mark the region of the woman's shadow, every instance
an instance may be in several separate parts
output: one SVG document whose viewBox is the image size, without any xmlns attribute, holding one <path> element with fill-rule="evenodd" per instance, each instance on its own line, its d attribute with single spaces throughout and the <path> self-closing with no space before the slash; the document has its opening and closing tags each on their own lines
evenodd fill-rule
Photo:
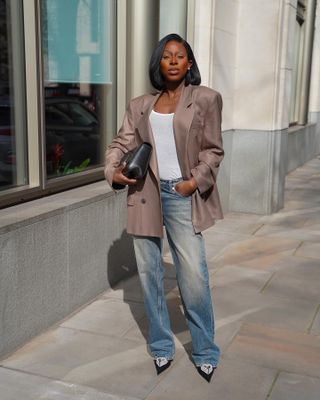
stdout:
<svg viewBox="0 0 320 400">
<path fill-rule="evenodd" d="M 123 300 L 129 307 L 133 317 L 142 335 L 147 343 L 148 337 L 147 333 L 148 329 L 147 319 L 145 313 L 141 317 L 141 307 L 136 307 L 143 304 L 143 296 L 139 278 L 137 273 L 135 256 L 132 237 L 123 231 L 121 237 L 112 243 L 108 255 L 108 280 L 111 288 L 115 291 L 123 291 Z M 191 360 L 191 343 L 190 336 L 183 310 L 179 291 L 177 285 L 175 273 L 175 269 L 172 263 L 166 259 L 163 263 L 165 271 L 164 288 L 165 286 L 166 299 L 170 317 L 172 331 L 187 353 Z M 164 254 L 168 251 L 166 244 L 164 247 Z"/>
</svg>

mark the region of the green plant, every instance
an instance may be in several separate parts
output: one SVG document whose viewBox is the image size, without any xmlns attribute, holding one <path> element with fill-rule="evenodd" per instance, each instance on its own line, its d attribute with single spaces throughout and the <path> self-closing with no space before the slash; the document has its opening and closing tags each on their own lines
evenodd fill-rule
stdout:
<svg viewBox="0 0 320 400">
<path fill-rule="evenodd" d="M 68 174 L 80 172 L 86 169 L 90 163 L 90 159 L 88 158 L 84 160 L 79 166 L 71 167 L 70 166 L 72 163 L 72 161 L 70 161 L 64 166 L 59 166 L 59 168 L 57 170 L 57 174 L 60 175 L 66 175 Z"/>
</svg>

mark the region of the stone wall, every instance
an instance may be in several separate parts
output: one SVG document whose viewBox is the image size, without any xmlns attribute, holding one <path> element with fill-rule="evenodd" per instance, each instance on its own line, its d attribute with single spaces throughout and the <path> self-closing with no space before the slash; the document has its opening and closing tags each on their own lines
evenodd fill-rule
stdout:
<svg viewBox="0 0 320 400">
<path fill-rule="evenodd" d="M 12 351 L 39 333 L 93 299 L 121 279 L 135 272 L 135 260 L 131 238 L 125 233 L 126 213 L 126 191 L 115 195 L 104 181 L 6 209 L 0 211 L 0 313 L 0 358 Z"/>
</svg>

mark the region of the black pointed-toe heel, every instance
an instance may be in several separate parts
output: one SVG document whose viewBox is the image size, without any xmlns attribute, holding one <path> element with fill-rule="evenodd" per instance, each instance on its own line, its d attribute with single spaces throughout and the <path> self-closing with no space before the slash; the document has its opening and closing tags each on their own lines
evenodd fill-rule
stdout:
<svg viewBox="0 0 320 400">
<path fill-rule="evenodd" d="M 168 368 L 170 368 L 169 367 L 171 363 L 173 361 L 164 357 L 157 357 L 154 361 L 157 373 L 157 375 L 158 375 L 164 371 Z"/>
<path fill-rule="evenodd" d="M 210 382 L 213 374 L 216 368 L 216 367 L 212 366 L 214 365 L 208 364 L 203 364 L 200 366 L 196 366 L 197 370 L 202 377 L 208 382 Z"/>
</svg>

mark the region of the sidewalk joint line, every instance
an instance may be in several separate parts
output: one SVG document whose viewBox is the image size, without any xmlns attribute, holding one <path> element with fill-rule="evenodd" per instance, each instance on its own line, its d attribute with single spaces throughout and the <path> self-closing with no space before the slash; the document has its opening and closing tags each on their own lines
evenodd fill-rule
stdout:
<svg viewBox="0 0 320 400">
<path fill-rule="evenodd" d="M 261 290 L 260 289 L 260 293 L 263 293 L 268 286 L 270 282 L 273 278 L 275 275 L 277 271 L 274 271 L 263 286 Z"/>
<path fill-rule="evenodd" d="M 279 370 L 278 370 L 275 377 L 273 381 L 266 397 L 266 400 L 270 398 L 271 395 L 277 381 L 280 375 L 281 371 Z"/>
<path fill-rule="evenodd" d="M 262 224 L 254 230 L 251 234 L 253 236 L 263 227 L 268 224 Z"/>
<path fill-rule="evenodd" d="M 51 377 L 49 375 L 45 375 L 38 373 L 22 369 L 2 365 L 1 368 L 5 369 L 9 371 L 19 372 L 20 373 L 32 376 L 43 378 L 50 380 L 50 381 L 63 382 L 73 383 L 74 382 L 66 381 L 62 380 L 61 378 Z M 81 385 L 80 383 L 79 385 Z"/>
<path fill-rule="evenodd" d="M 136 340 L 129 338 L 122 338 L 121 335 L 113 335 L 106 333 L 100 333 L 83 329 L 76 328 L 65 326 L 60 326 L 59 328 L 78 332 L 86 334 L 89 334 L 101 337 L 112 339 L 118 339 L 120 338 L 133 343 L 131 344 L 135 344 L 139 343 L 138 340 Z"/>
<path fill-rule="evenodd" d="M 241 323 L 240 324 L 238 328 L 234 333 L 228 344 L 227 344 L 225 348 L 221 353 L 221 359 L 224 359 L 227 354 L 227 353 L 229 349 L 232 345 L 240 331 L 242 327 L 242 325 L 246 323 L 246 321 L 244 320 L 240 320 Z"/>
<path fill-rule="evenodd" d="M 312 319 L 311 323 L 307 329 L 307 333 L 310 334 L 311 334 L 311 330 L 316 318 L 318 314 L 319 312 L 320 314 L 320 305 L 319 303 L 316 309 L 315 313 Z"/>
<path fill-rule="evenodd" d="M 292 256 L 296 256 L 295 255 L 298 250 L 302 245 L 304 242 L 305 241 L 301 241 L 300 243 L 293 252 L 292 255 Z"/>
</svg>

